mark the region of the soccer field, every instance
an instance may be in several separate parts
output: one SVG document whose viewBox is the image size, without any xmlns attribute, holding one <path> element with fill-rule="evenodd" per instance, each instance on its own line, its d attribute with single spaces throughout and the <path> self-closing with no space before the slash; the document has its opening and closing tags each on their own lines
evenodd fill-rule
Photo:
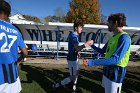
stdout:
<svg viewBox="0 0 140 93">
<path fill-rule="evenodd" d="M 36 63 L 32 64 L 30 63 L 19 66 L 19 72 L 22 85 L 22 89 L 21 93 L 72 93 L 72 88 L 71 84 L 69 84 L 63 87 L 60 87 L 57 91 L 53 92 L 52 89 L 52 84 L 63 79 L 69 75 L 67 65 L 65 64 L 49 64 L 49 61 L 48 63 L 34 64 Z M 76 93 L 104 93 L 104 88 L 101 87 L 102 72 L 102 68 L 101 66 L 95 67 L 86 68 L 85 70 L 81 64 L 80 66 L 80 70 L 78 82 L 77 86 L 78 90 L 78 92 Z M 122 89 L 122 93 L 140 93 L 140 66 L 128 66 L 127 68 L 127 72 Z M 60 59 L 59 61 L 61 61 Z"/>
</svg>

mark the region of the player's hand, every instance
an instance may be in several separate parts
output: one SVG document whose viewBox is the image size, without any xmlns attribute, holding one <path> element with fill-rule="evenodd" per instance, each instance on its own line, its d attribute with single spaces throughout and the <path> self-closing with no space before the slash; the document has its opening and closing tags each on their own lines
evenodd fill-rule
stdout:
<svg viewBox="0 0 140 93">
<path fill-rule="evenodd" d="M 93 40 L 88 40 L 85 44 L 86 47 L 92 45 L 93 45 Z"/>
<path fill-rule="evenodd" d="M 84 59 L 83 62 L 84 67 L 87 67 L 88 65 L 88 59 Z"/>
<path fill-rule="evenodd" d="M 80 58 L 80 53 L 78 51 L 78 58 Z"/>
<path fill-rule="evenodd" d="M 21 64 L 21 61 L 19 61 L 17 62 L 18 66 Z"/>
</svg>

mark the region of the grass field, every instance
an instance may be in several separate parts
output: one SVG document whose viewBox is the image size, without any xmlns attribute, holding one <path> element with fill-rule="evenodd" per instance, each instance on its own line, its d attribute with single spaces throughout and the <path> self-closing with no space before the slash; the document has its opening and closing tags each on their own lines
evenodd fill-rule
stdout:
<svg viewBox="0 0 140 93">
<path fill-rule="evenodd" d="M 19 72 L 22 85 L 22 89 L 21 93 L 72 93 L 72 88 L 71 84 L 69 84 L 63 87 L 61 87 L 55 92 L 53 92 L 51 87 L 53 83 L 54 83 L 63 79 L 69 75 L 67 65 L 65 64 L 54 65 L 46 64 L 26 64 L 19 67 Z M 102 71 L 102 67 L 96 67 L 85 69 L 81 66 L 80 73 L 77 86 L 78 88 L 78 93 L 104 93 L 104 88 L 101 87 Z M 129 67 L 127 68 L 127 72 L 122 89 L 122 93 L 140 93 L 140 67 L 138 66 L 136 67 Z"/>
</svg>

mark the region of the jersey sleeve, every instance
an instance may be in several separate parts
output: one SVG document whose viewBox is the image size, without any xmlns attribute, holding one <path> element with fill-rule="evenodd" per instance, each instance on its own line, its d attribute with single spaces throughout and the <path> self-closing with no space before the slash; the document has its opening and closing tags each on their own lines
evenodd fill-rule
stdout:
<svg viewBox="0 0 140 93">
<path fill-rule="evenodd" d="M 20 49 L 25 48 L 26 48 L 26 46 L 23 40 L 21 33 L 19 31 L 18 38 L 18 45 Z"/>
<path fill-rule="evenodd" d="M 107 44 L 107 42 L 104 47 L 102 49 L 95 46 L 96 45 L 91 45 L 92 48 L 98 52 L 102 54 L 104 54 L 106 52 Z"/>
<path fill-rule="evenodd" d="M 131 43 L 129 35 L 125 34 L 123 35 L 119 38 L 119 40 L 118 45 L 116 50 L 113 54 L 112 57 L 103 59 L 96 60 L 90 59 L 89 62 L 89 66 L 98 65 L 111 65 L 118 64 L 123 57 L 127 50 L 128 50 Z"/>
</svg>

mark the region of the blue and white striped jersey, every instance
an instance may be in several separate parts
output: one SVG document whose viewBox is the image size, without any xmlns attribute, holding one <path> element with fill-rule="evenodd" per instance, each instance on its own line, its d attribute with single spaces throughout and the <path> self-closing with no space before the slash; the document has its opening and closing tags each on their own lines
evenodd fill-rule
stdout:
<svg viewBox="0 0 140 93">
<path fill-rule="evenodd" d="M 123 82 L 124 76 L 125 78 L 126 71 L 126 67 L 115 66 L 117 65 L 115 64 L 118 64 L 123 57 L 126 52 L 129 48 L 131 40 L 130 42 L 130 38 L 128 34 L 124 34 L 122 35 L 121 35 L 118 41 L 118 45 L 116 50 L 113 54 L 112 57 L 108 58 L 102 59 L 97 60 L 89 59 L 89 66 L 104 65 L 104 68 L 103 73 L 106 77 L 112 81 L 119 83 Z M 105 44 L 105 45 L 102 49 L 95 47 L 97 46 L 92 45 L 91 47 L 97 51 L 97 52 L 102 53 L 102 54 L 106 52 L 107 44 Z"/>
<path fill-rule="evenodd" d="M 25 48 L 25 44 L 24 43 L 22 37 L 20 33 L 17 29 L 16 27 L 15 27 L 11 24 L 7 22 L 0 20 L 0 84 L 7 83 L 11 83 L 15 82 L 18 76 L 18 69 L 17 65 L 18 53 L 18 47 L 22 49 L 23 48 Z"/>
</svg>

